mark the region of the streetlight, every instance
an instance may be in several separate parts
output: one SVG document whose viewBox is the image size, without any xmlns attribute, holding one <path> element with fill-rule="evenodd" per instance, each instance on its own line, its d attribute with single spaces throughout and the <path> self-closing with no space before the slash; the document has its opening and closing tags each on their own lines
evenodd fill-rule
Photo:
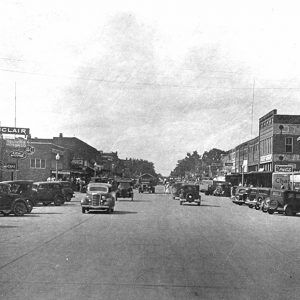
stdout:
<svg viewBox="0 0 300 300">
<path fill-rule="evenodd" d="M 56 161 L 56 182 L 58 179 L 58 162 L 60 158 L 60 156 L 58 152 L 55 157 Z"/>
</svg>

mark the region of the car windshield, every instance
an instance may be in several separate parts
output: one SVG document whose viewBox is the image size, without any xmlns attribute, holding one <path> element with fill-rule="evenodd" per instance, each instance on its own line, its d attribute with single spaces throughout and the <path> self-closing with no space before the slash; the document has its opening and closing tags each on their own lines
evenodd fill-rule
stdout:
<svg viewBox="0 0 300 300">
<path fill-rule="evenodd" d="M 121 182 L 123 183 L 120 183 L 118 187 L 122 189 L 126 188 L 130 188 L 130 183 L 126 182 Z"/>
<path fill-rule="evenodd" d="M 92 191 L 103 192 L 108 192 L 108 188 L 103 186 L 92 186 L 88 189 L 91 193 Z"/>
</svg>

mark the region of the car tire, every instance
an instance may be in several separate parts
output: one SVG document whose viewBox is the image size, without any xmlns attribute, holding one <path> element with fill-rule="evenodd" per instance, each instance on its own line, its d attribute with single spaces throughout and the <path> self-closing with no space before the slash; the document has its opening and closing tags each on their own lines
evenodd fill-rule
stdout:
<svg viewBox="0 0 300 300">
<path fill-rule="evenodd" d="M 260 210 L 260 206 L 259 205 L 255 205 L 255 209 L 258 210 Z"/>
<path fill-rule="evenodd" d="M 66 202 L 70 202 L 72 197 L 70 194 L 67 194 L 66 197 Z"/>
<path fill-rule="evenodd" d="M 47 206 L 52 203 L 50 202 L 46 201 L 48 202 L 43 202 L 44 207 L 45 206 Z"/>
<path fill-rule="evenodd" d="M 23 216 L 26 212 L 27 214 L 27 209 L 26 205 L 23 201 L 19 201 L 15 203 L 13 210 L 13 212 L 15 216 Z"/>
<path fill-rule="evenodd" d="M 184 202 L 180 201 L 180 205 L 184 204 L 182 203 Z"/>
<path fill-rule="evenodd" d="M 64 202 L 62 198 L 58 196 L 56 197 L 55 197 L 54 201 L 54 205 L 57 206 L 59 206 L 63 204 Z"/>
<path fill-rule="evenodd" d="M 254 205 L 250 204 L 247 206 L 251 209 L 254 207 L 252 206 Z"/>
<path fill-rule="evenodd" d="M 266 211 L 270 214 L 273 214 L 274 212 L 274 210 L 270 209 L 269 209 Z"/>
<path fill-rule="evenodd" d="M 200 202 L 198 202 L 197 205 L 200 206 Z"/>
<path fill-rule="evenodd" d="M 9 216 L 10 214 L 10 212 L 2 212 L 4 216 Z"/>
<path fill-rule="evenodd" d="M 286 205 L 284 208 L 284 212 L 286 216 L 294 216 L 295 214 L 293 211 L 291 206 L 290 205 Z"/>
<path fill-rule="evenodd" d="M 85 214 L 86 210 L 86 208 L 82 207 L 82 213 Z"/>
</svg>

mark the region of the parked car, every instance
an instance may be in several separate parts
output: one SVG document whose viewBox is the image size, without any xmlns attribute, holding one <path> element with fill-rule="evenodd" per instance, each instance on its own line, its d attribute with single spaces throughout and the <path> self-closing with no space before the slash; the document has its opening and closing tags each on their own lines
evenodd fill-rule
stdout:
<svg viewBox="0 0 300 300">
<path fill-rule="evenodd" d="M 71 182 L 67 181 L 60 181 L 58 182 L 62 185 L 62 189 L 65 199 L 66 202 L 70 202 L 71 200 L 74 196 L 74 190 L 73 190 Z"/>
<path fill-rule="evenodd" d="M 175 182 L 172 186 L 171 188 L 172 198 L 177 200 L 178 198 L 179 200 L 179 194 L 181 186 L 185 183 L 182 182 Z"/>
<path fill-rule="evenodd" d="M 7 216 L 12 213 L 16 216 L 22 216 L 25 214 L 30 212 L 30 205 L 26 199 L 24 198 L 19 194 L 13 193 L 10 189 L 10 185 L 5 183 L 1 183 L 0 186 L 0 212 L 5 216 Z"/>
<path fill-rule="evenodd" d="M 241 186 L 238 186 L 236 189 L 235 194 L 232 198 L 232 202 L 237 204 L 241 205 L 245 204 L 247 198 L 250 190 L 249 188 Z"/>
<path fill-rule="evenodd" d="M 65 203 L 65 197 L 63 191 L 63 187 L 60 182 L 54 182 L 56 181 L 52 182 L 34 182 L 32 188 L 33 194 L 33 198 L 36 204 L 37 203 L 41 203 L 45 206 L 51 204 L 49 203 L 54 203 L 55 206 L 59 206 Z"/>
<path fill-rule="evenodd" d="M 183 184 L 180 189 L 179 197 L 180 205 L 181 205 L 185 203 L 196 203 L 199 207 L 201 203 L 201 197 L 198 183 L 197 185 L 187 184 Z"/>
<path fill-rule="evenodd" d="M 254 188 L 250 188 L 249 191 L 245 204 L 249 206 L 249 208 L 253 208 L 253 206 L 256 210 L 260 210 L 261 207 L 265 199 L 267 199 L 270 195 L 270 188 L 265 188 L 261 187 L 257 188 L 258 187 L 252 187 Z"/>
<path fill-rule="evenodd" d="M 116 200 L 115 198 L 116 202 L 118 198 L 131 198 L 132 202 L 133 201 L 133 197 L 134 195 L 133 191 L 132 184 L 131 180 L 122 180 L 118 181 L 118 184 L 116 192 Z"/>
<path fill-rule="evenodd" d="M 270 193 L 270 197 L 266 203 L 266 208 L 269 214 L 273 214 L 275 212 L 283 213 L 288 216 L 294 216 L 297 214 L 296 213 L 300 212 L 300 191 L 284 190 L 278 190 L 272 189 Z"/>
<path fill-rule="evenodd" d="M 10 192 L 16 194 L 20 195 L 20 197 L 26 200 L 28 209 L 28 213 L 30 213 L 36 204 L 33 198 L 32 191 L 33 180 L 15 180 L 13 181 L 4 181 L 0 183 L 1 184 L 8 184 L 9 186 Z"/>
<path fill-rule="evenodd" d="M 115 194 L 112 190 L 112 186 L 110 184 L 104 183 L 89 183 L 87 186 L 86 196 L 81 200 L 82 213 L 88 212 L 91 211 L 106 211 L 110 213 L 114 211 L 115 203 Z"/>
</svg>

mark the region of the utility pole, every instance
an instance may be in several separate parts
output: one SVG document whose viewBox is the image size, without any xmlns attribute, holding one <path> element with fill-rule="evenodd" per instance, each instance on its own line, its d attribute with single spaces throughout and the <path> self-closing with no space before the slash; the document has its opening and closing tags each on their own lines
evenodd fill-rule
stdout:
<svg viewBox="0 0 300 300">
<path fill-rule="evenodd" d="M 252 98 L 251 113 L 251 140 L 253 137 L 253 115 L 254 107 L 255 91 L 255 78 L 253 81 L 253 89 Z"/>
</svg>

